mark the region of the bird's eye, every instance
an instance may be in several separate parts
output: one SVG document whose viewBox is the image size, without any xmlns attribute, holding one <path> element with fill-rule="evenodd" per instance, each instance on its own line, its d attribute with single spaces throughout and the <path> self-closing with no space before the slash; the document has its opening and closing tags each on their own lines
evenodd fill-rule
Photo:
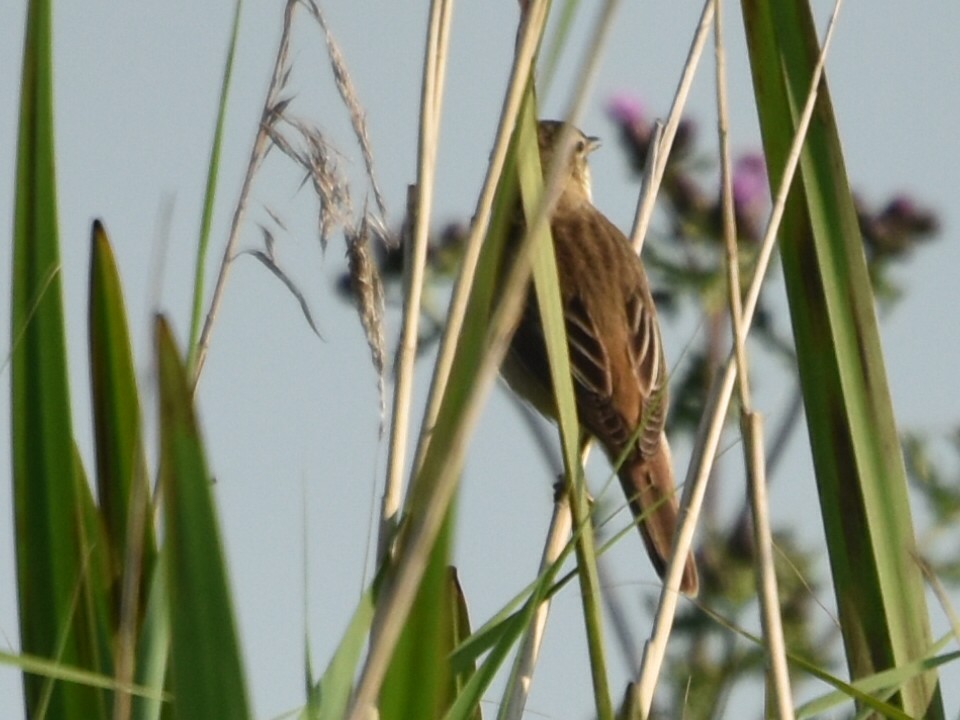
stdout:
<svg viewBox="0 0 960 720">
<path fill-rule="evenodd" d="M 582 140 L 578 140 L 575 147 L 577 154 L 581 154 L 585 151 L 586 147 L 586 141 Z"/>
</svg>

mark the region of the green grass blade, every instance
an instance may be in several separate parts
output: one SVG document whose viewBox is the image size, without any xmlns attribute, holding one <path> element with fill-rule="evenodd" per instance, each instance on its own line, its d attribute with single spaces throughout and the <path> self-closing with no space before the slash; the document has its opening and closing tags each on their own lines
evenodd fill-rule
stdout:
<svg viewBox="0 0 960 720">
<path fill-rule="evenodd" d="M 556 561 L 542 572 L 529 588 L 523 590 L 526 596 L 520 609 L 510 612 L 515 603 L 511 601 L 493 619 L 471 636 L 465 639 L 452 655 L 450 661 L 456 673 L 466 663 L 473 664 L 485 652 L 489 650 L 476 671 L 471 666 L 469 678 L 446 716 L 445 720 L 472 720 L 474 708 L 478 708 L 483 695 L 505 662 L 511 650 L 528 630 L 540 603 L 564 583 L 554 584 L 556 576 L 568 554 L 565 550 Z M 517 682 L 515 667 L 508 683 Z M 509 686 L 503 696 L 509 696 Z"/>
<path fill-rule="evenodd" d="M 103 517 L 93 499 L 91 487 L 85 472 L 79 450 L 74 447 L 74 474 L 76 494 L 76 507 L 79 521 L 76 545 L 80 551 L 80 581 L 77 586 L 78 598 L 77 612 L 84 614 L 78 617 L 79 631 L 84 639 L 88 666 L 92 669 L 108 674 L 114 671 L 113 645 L 116 611 L 114 589 L 111 585 L 111 574 L 109 548 Z"/>
<path fill-rule="evenodd" d="M 367 639 L 367 635 L 374 615 L 374 589 L 369 589 L 363 595 L 356 609 L 345 633 L 319 683 L 315 686 L 308 703 L 307 713 L 308 717 L 323 720 L 339 720 L 344 717 L 353 687 L 353 679 L 360 656 Z M 374 588 L 380 582 L 375 579 Z"/>
<path fill-rule="evenodd" d="M 46 678 L 54 678 L 68 682 L 95 688 L 114 690 L 122 690 L 138 696 L 154 698 L 159 701 L 163 699 L 163 695 L 143 686 L 118 684 L 115 678 L 91 671 L 64 665 L 60 663 L 29 655 L 7 653 L 0 650 L 0 665 L 18 668 L 23 672 Z"/>
<path fill-rule="evenodd" d="M 250 716 L 223 552 L 215 513 L 210 481 L 192 403 L 190 386 L 168 325 L 162 317 L 157 317 L 155 331 L 160 407 L 160 479 L 165 505 L 165 553 L 167 563 L 172 634 L 171 663 L 176 718 L 227 718 L 241 720 Z"/>
<path fill-rule="evenodd" d="M 101 655 L 105 629 L 97 626 L 99 614 L 89 603 L 98 586 L 87 586 L 88 572 L 98 564 L 83 539 L 88 536 L 96 510 L 75 459 L 67 371 L 57 217 L 52 76 L 52 15 L 49 2 L 36 0 L 28 6 L 22 74 L 14 225 L 11 312 L 11 438 L 21 643 L 22 652 L 78 668 L 109 673 L 109 658 Z M 27 715 L 82 719 L 100 717 L 107 704 L 102 690 L 74 683 L 58 682 L 28 674 L 23 677 Z"/>
<path fill-rule="evenodd" d="M 466 599 L 455 568 L 451 567 L 447 569 L 447 581 L 449 586 L 448 597 L 450 604 L 450 621 L 446 626 L 449 632 L 445 649 L 444 662 L 450 666 L 451 674 L 451 693 L 447 703 L 450 707 L 460 695 L 476 671 L 476 665 L 472 662 L 466 664 L 458 670 L 453 668 L 452 657 L 454 652 L 471 634 L 469 615 Z M 468 716 L 470 720 L 482 720 L 482 714 L 478 702 L 474 712 Z"/>
<path fill-rule="evenodd" d="M 819 717 L 843 704 L 855 701 L 861 705 L 861 713 L 866 713 L 872 718 L 884 717 L 899 720 L 908 720 L 912 717 L 886 701 L 898 687 L 919 674 L 956 660 L 960 652 L 937 655 L 948 643 L 953 638 L 948 634 L 935 643 L 929 655 L 903 666 L 849 682 L 828 672 L 817 664 L 800 655 L 788 652 L 787 657 L 793 670 L 809 675 L 836 689 L 828 694 L 807 702 L 796 710 L 796 718 Z M 763 639 L 739 626 L 733 619 L 724 616 L 709 608 L 703 608 L 706 615 L 720 627 L 739 636 L 758 648 L 763 648 L 765 644 Z"/>
<path fill-rule="evenodd" d="M 800 174 L 793 184 L 780 232 L 782 257 L 808 425 L 848 665 L 855 679 L 924 657 L 932 646 L 921 574 L 911 554 L 915 545 L 903 464 L 887 383 L 867 268 L 826 82 L 822 84 L 800 163 Z M 742 4 L 771 187 L 778 185 L 795 124 L 806 98 L 819 49 L 810 9 L 804 0 L 771 3 L 759 0 L 743 0 Z M 892 702 L 911 716 L 935 718 L 944 716 L 935 673 L 931 671 L 912 679 Z"/>
<path fill-rule="evenodd" d="M 797 720 L 820 717 L 847 702 L 852 698 L 860 698 L 855 692 L 864 694 L 893 693 L 892 688 L 898 688 L 907 681 L 922 673 L 960 659 L 960 651 L 914 661 L 906 666 L 884 671 L 849 684 L 833 679 L 830 684 L 840 688 L 826 695 L 807 702 L 796 710 Z M 804 663 L 803 668 L 820 677 L 821 669 Z M 791 657 L 791 661 L 796 665 L 801 665 L 799 659 Z M 852 687 L 854 692 L 849 691 L 848 687 Z"/>
<path fill-rule="evenodd" d="M 218 107 L 218 112 L 208 168 L 207 182 L 204 198 L 200 231 L 197 249 L 191 317 L 188 366 L 192 376 L 195 371 L 204 295 L 204 275 L 212 220 L 214 208 L 227 101 L 234 60 L 242 2 L 236 0 L 229 47 L 225 62 Z"/>
<path fill-rule="evenodd" d="M 452 516 L 451 509 L 433 548 L 420 586 L 384 679 L 378 706 L 380 720 L 411 720 L 440 717 L 455 695 L 452 688 L 453 676 L 448 658 L 456 644 L 452 629 L 454 620 L 448 570 Z"/>
<path fill-rule="evenodd" d="M 154 565 L 150 580 L 144 615 L 137 648 L 135 681 L 137 685 L 153 690 L 153 696 L 135 698 L 131 715 L 132 720 L 159 720 L 164 705 L 160 697 L 166 683 L 171 640 L 170 625 L 170 611 L 166 567 L 162 556 Z"/>
<path fill-rule="evenodd" d="M 490 652 L 484 659 L 479 668 L 472 674 L 443 720 L 472 720 L 485 691 L 489 688 L 496 674 L 505 663 L 512 648 L 517 644 L 533 618 L 535 606 L 531 604 L 510 618 L 500 626 L 502 632 Z"/>
<path fill-rule="evenodd" d="M 150 577 L 156 554 L 150 495 L 141 435 L 141 412 L 123 295 L 113 253 L 104 226 L 97 220 L 93 226 L 91 244 L 89 319 L 90 369 L 96 449 L 98 495 L 112 557 L 110 564 L 118 577 L 122 570 L 137 573 L 137 585 L 145 589 L 145 579 Z M 131 548 L 131 531 L 137 529 L 137 539 Z"/>
<path fill-rule="evenodd" d="M 560 436 L 568 490 L 576 527 L 581 529 L 577 536 L 576 550 L 593 684 L 598 717 L 604 719 L 613 717 L 613 708 L 606 668 L 595 542 L 579 455 L 579 431 L 556 260 L 548 226 L 545 222 L 533 241 L 536 245 L 532 269 L 559 418 Z M 519 135 L 517 165 L 524 212 L 527 218 L 536 218 L 543 198 L 543 170 L 540 163 L 537 135 L 535 101 L 532 93 L 528 93 L 518 123 L 517 131 Z M 531 232 L 537 232 L 536 224 L 531 221 Z"/>
</svg>

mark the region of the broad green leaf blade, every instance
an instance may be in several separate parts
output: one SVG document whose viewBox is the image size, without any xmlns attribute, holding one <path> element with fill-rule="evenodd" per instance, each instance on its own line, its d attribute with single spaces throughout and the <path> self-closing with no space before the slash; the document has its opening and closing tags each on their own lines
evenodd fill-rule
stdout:
<svg viewBox="0 0 960 720">
<path fill-rule="evenodd" d="M 110 675 L 110 659 L 100 652 L 106 628 L 97 627 L 99 612 L 88 604 L 97 587 L 87 585 L 88 572 L 98 564 L 88 556 L 89 546 L 84 540 L 95 512 L 84 478 L 75 465 L 63 317 L 57 216 L 52 79 L 52 23 L 50 2 L 35 0 L 29 4 L 25 36 L 18 140 L 11 306 L 11 439 L 21 644 L 23 653 Z M 82 719 L 99 717 L 109 705 L 107 695 L 97 688 L 24 674 L 24 691 L 27 715 Z"/>
<path fill-rule="evenodd" d="M 863 677 L 925 657 L 932 645 L 921 574 L 911 554 L 915 545 L 903 464 L 881 352 L 872 292 L 826 81 L 822 82 L 800 163 L 800 174 L 793 184 L 780 232 L 782 257 L 814 463 L 848 665 L 853 678 Z M 796 122 L 806 98 L 819 48 L 810 9 L 804 0 L 771 3 L 765 0 L 743 0 L 742 5 L 771 186 L 778 185 Z M 936 718 L 944 716 L 935 672 L 928 672 L 910 681 L 892 701 L 910 716 Z"/>
<path fill-rule="evenodd" d="M 137 573 L 135 585 L 140 588 L 137 616 L 146 600 L 146 580 L 151 576 L 156 553 L 153 519 L 141 432 L 141 412 L 123 295 L 113 254 L 104 226 L 97 220 L 92 228 L 90 278 L 89 321 L 90 370 L 96 447 L 98 495 L 111 553 L 111 563 L 118 590 L 115 598 L 120 599 L 119 580 L 124 572 Z"/>
<path fill-rule="evenodd" d="M 174 716 L 182 718 L 226 718 L 241 720 L 250 716 L 223 552 L 215 513 L 210 480 L 192 404 L 190 386 L 166 320 L 157 317 L 155 331 L 160 408 L 160 479 L 165 509 L 165 553 L 167 564 L 172 636 L 171 654 L 172 686 L 175 698 Z"/>
<path fill-rule="evenodd" d="M 454 621 L 448 571 L 450 548 L 450 536 L 453 512 L 451 508 L 433 548 L 416 597 L 387 671 L 381 691 L 378 707 L 380 720 L 411 720 L 440 717 L 452 701 L 451 683 L 453 678 L 448 657 L 456 644 L 451 641 Z"/>
</svg>

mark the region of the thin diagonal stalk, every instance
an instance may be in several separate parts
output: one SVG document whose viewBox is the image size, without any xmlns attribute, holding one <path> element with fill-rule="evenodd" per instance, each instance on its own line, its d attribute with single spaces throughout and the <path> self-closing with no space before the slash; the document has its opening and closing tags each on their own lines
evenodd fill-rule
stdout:
<svg viewBox="0 0 960 720">
<path fill-rule="evenodd" d="M 675 136 L 691 85 L 710 30 L 714 7 L 714 0 L 706 0 L 674 98 L 657 155 L 651 183 L 644 183 L 634 225 L 635 248 L 639 254 L 649 224 Z"/>
<path fill-rule="evenodd" d="M 420 454 L 415 465 L 417 483 L 424 495 L 418 512 L 413 515 L 405 535 L 403 552 L 380 597 L 377 612 L 381 632 L 372 644 L 360 677 L 349 717 L 359 718 L 372 709 L 386 669 L 425 566 L 426 559 L 436 537 L 456 487 L 457 475 L 462 464 L 466 440 L 480 410 L 480 401 L 489 387 L 504 355 L 510 332 L 523 302 L 523 289 L 529 275 L 534 246 L 528 238 L 519 252 L 520 258 L 509 274 L 499 304 L 494 312 L 482 345 L 487 350 L 477 360 L 479 364 L 468 387 L 460 388 L 459 411 L 455 419 L 444 423 L 435 422 L 449 371 L 439 359 L 431 393 L 438 407 L 428 411 L 421 438 L 421 449 L 429 448 L 423 439 L 427 434 L 443 448 L 443 463 L 432 461 L 428 451 Z M 545 19 L 547 2 L 534 2 L 523 24 L 513 79 L 525 88 Z M 550 189 L 543 196 L 542 208 L 531 225 L 530 238 L 546 225 Z M 608 693 L 601 692 L 594 673 L 600 717 L 613 717 Z M 476 259 L 471 264 L 466 260 L 458 282 L 464 293 L 471 287 L 464 279 L 472 280 Z M 444 339 L 449 343 L 461 333 L 458 324 L 448 324 Z M 501 117 L 501 140 L 505 141 L 515 122 Z M 488 216 L 478 218 L 474 231 L 478 243 L 483 234 L 476 230 L 490 221 Z M 506 103 L 505 115 L 509 115 L 512 92 Z M 491 166 L 497 165 L 499 153 L 495 152 Z M 591 655 L 594 668 L 603 666 Z M 455 304 L 450 316 L 455 315 Z"/>
<path fill-rule="evenodd" d="M 215 201 L 227 100 L 232 73 L 242 4 L 242 0 L 236 0 L 230 40 L 222 81 L 216 125 L 208 168 L 207 182 L 203 206 L 195 270 L 193 299 L 189 340 L 189 352 L 188 367 L 193 367 L 196 357 L 204 290 L 204 279 L 206 260 Z"/>
<path fill-rule="evenodd" d="M 457 475 L 462 463 L 467 437 L 479 415 L 481 401 L 492 382 L 506 349 L 508 330 L 513 319 L 519 315 L 524 281 L 529 274 L 529 263 L 518 262 L 507 281 L 503 300 L 491 320 L 484 345 L 487 349 L 472 383 L 467 389 L 458 422 L 444 428 L 436 423 L 452 366 L 483 237 L 486 232 L 495 189 L 505 161 L 508 141 L 515 122 L 546 16 L 547 0 L 533 3 L 521 36 L 495 148 L 474 226 L 468 242 L 435 369 L 413 472 L 416 477 L 429 470 L 435 474 L 421 481 L 430 485 L 430 496 L 422 512 L 412 519 L 406 538 L 405 551 L 398 557 L 396 567 L 380 594 L 375 622 L 380 630 L 371 645 L 357 684 L 357 688 L 348 717 L 352 720 L 361 720 L 373 709 L 391 656 L 426 565 L 427 557 L 442 523 L 456 487 Z M 445 437 L 445 462 L 437 469 L 427 466 L 429 439 L 439 435 Z"/>
<path fill-rule="evenodd" d="M 675 543 L 675 551 L 668 565 L 664 587 L 660 599 L 650 640 L 645 648 L 638 679 L 633 688 L 637 717 L 649 717 L 653 693 L 665 653 L 666 643 L 678 600 L 677 592 L 669 592 L 668 587 L 677 587 L 683 570 L 683 561 L 692 543 L 695 519 L 703 500 L 709 475 L 715 458 L 735 379 L 735 361 L 732 352 L 722 372 L 717 377 L 712 386 L 686 478 L 682 503 L 686 511 L 682 516 Z M 744 332 L 749 332 L 765 274 L 769 264 L 788 194 L 799 162 L 800 153 L 812 115 L 825 60 L 833 37 L 839 6 L 839 2 L 834 9 L 811 80 L 806 102 L 800 117 L 764 236 L 752 281 L 744 302 L 743 315 Z"/>
<path fill-rule="evenodd" d="M 750 412 L 751 404 L 748 365 L 745 349 L 745 338 L 742 313 L 737 233 L 733 200 L 731 164 L 728 137 L 728 113 L 725 56 L 722 32 L 722 0 L 715 0 L 717 8 L 714 16 L 716 84 L 716 91 L 718 122 L 718 140 L 720 156 L 723 233 L 727 274 L 728 298 L 740 400 L 743 412 Z"/>
<path fill-rule="evenodd" d="M 537 661 L 545 627 L 549 612 L 551 599 L 547 597 L 539 605 L 529 626 L 516 659 L 510 694 L 502 706 L 502 711 L 498 717 L 502 720 L 518 720 L 522 718 L 532 682 L 533 672 Z M 544 574 L 557 560 L 563 552 L 572 527 L 572 517 L 566 492 L 559 492 L 555 501 L 553 516 L 549 527 L 540 565 L 538 576 Z"/>
<path fill-rule="evenodd" d="M 655 181 L 654 177 L 662 143 L 664 125 L 662 121 L 657 120 L 653 123 L 641 180 L 641 191 L 638 196 L 638 201 L 630 237 L 631 245 L 639 256 L 652 214 L 646 211 L 647 197 L 652 192 L 655 198 L 656 193 L 647 189 L 655 184 L 659 185 L 659 181 Z"/>
<path fill-rule="evenodd" d="M 491 318 L 483 345 L 484 352 L 469 387 L 463 389 L 464 396 L 457 422 L 448 425 L 425 420 L 424 433 L 432 433 L 433 440 L 443 439 L 444 462 L 433 466 L 426 464 L 428 453 L 419 458 L 415 472 L 420 475 L 427 470 L 427 475 L 418 479 L 430 495 L 421 512 L 412 518 L 405 539 L 405 551 L 398 559 L 395 571 L 382 592 L 377 612 L 382 623 L 377 642 L 372 643 L 357 686 L 357 691 L 349 717 L 359 719 L 373 707 L 386 667 L 423 572 L 427 555 L 439 529 L 455 490 L 468 436 L 480 412 L 480 402 L 491 385 L 505 353 L 511 329 L 522 307 L 525 285 L 529 277 L 534 246 L 530 240 L 546 226 L 551 184 L 556 185 L 557 178 L 550 178 L 539 210 L 530 226 L 530 232 L 518 251 L 518 259 L 504 283 L 500 302 Z M 522 70 L 526 82 L 545 19 L 546 2 L 533 3 L 523 28 L 515 71 Z M 612 717 L 608 695 L 599 712 L 602 717 Z M 446 337 L 459 335 L 460 330 L 448 324 Z M 472 282 L 472 272 L 465 269 L 461 271 L 460 283 L 468 271 Z M 507 132 L 512 129 L 501 120 L 501 129 Z M 587 89 L 581 86 L 577 92 L 582 95 Z M 436 375 L 432 393 L 437 391 Z M 486 223 L 489 218 L 481 218 L 478 223 Z M 598 703 L 604 694 L 598 691 Z"/>
<path fill-rule="evenodd" d="M 404 318 L 398 355 L 386 480 L 381 506 L 380 525 L 376 564 L 381 565 L 388 552 L 400 507 L 401 489 L 405 464 L 414 364 L 416 353 L 432 203 L 443 91 L 442 78 L 447 55 L 452 0 L 434 0 L 431 5 L 422 83 L 416 196 L 417 202 L 413 220 L 411 252 L 404 254 Z"/>
<path fill-rule="evenodd" d="M 210 304 L 195 352 L 191 349 L 192 362 L 189 368 L 194 395 L 197 389 L 209 346 L 211 333 L 221 304 L 239 235 L 239 229 L 244 216 L 253 179 L 270 145 L 269 127 L 272 121 L 273 113 L 283 81 L 289 47 L 293 14 L 299 0 L 287 0 L 281 38 L 268 91 L 261 114 L 261 118 L 236 206 L 233 215 L 227 241 Z"/>
<path fill-rule="evenodd" d="M 717 9 L 714 18 L 716 65 L 716 87 L 721 174 L 723 230 L 726 259 L 730 316 L 737 372 L 745 465 L 752 511 L 763 635 L 768 657 L 767 678 L 768 682 L 767 705 L 775 709 L 779 720 L 793 720 L 794 716 L 773 555 L 773 547 L 767 501 L 762 417 L 752 408 L 740 291 L 739 258 L 728 134 L 728 113 L 725 52 L 722 24 L 722 0 L 716 0 Z"/>
</svg>

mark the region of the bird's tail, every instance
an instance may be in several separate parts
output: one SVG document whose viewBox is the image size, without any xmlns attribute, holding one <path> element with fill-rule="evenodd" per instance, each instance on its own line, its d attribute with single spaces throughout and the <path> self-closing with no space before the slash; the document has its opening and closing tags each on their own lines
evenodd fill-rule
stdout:
<svg viewBox="0 0 960 720">
<path fill-rule="evenodd" d="M 665 435 L 661 434 L 661 439 L 657 452 L 649 457 L 628 459 L 620 469 L 619 477 L 634 516 L 639 520 L 639 528 L 651 560 L 658 574 L 663 577 L 672 552 L 673 540 L 678 518 L 678 500 L 675 488 L 671 456 Z M 698 591 L 698 574 L 692 551 L 686 559 L 679 590 L 689 596 L 695 596 Z"/>
</svg>

